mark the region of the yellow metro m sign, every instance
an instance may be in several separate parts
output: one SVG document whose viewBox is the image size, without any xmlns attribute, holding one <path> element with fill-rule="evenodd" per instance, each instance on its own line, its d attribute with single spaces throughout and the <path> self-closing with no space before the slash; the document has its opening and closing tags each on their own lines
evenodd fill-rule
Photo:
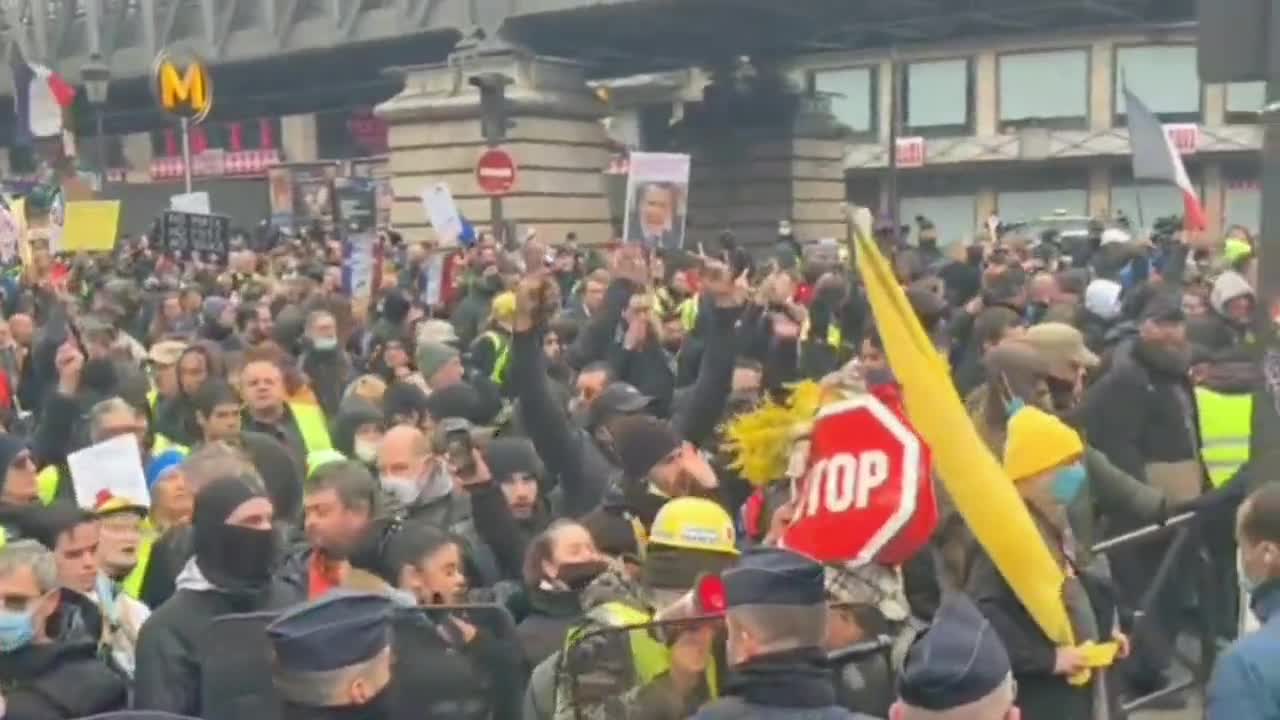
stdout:
<svg viewBox="0 0 1280 720">
<path fill-rule="evenodd" d="M 155 95 L 158 103 L 165 112 L 186 118 L 193 122 L 198 122 L 206 117 L 213 105 L 213 90 L 211 77 L 205 64 L 194 57 L 182 64 L 168 55 L 161 55 L 156 61 L 153 74 Z"/>
</svg>

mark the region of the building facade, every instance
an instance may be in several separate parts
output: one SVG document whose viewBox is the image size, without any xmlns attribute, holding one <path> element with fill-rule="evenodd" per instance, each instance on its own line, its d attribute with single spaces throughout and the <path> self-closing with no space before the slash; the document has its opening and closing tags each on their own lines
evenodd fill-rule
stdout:
<svg viewBox="0 0 1280 720">
<path fill-rule="evenodd" d="M 795 57 L 788 66 L 797 82 L 832 97 L 832 111 L 849 130 L 844 164 L 851 202 L 884 207 L 894 63 L 899 69 L 899 175 L 900 217 L 929 216 L 947 241 L 970 237 L 992 212 L 1007 220 L 1027 220 L 1062 210 L 1071 215 L 1108 216 L 1120 211 L 1149 225 L 1158 217 L 1181 212 L 1181 196 L 1171 187 L 1134 182 L 1131 176 L 1123 91 L 1126 86 L 1163 119 L 1200 192 L 1213 229 L 1240 224 L 1256 230 L 1259 222 L 1260 112 L 1264 103 L 1263 83 L 1207 84 L 1199 81 L 1194 27 L 1104 33 L 1010 36 L 1007 40 L 958 42 L 867 52 L 840 52 Z"/>
</svg>

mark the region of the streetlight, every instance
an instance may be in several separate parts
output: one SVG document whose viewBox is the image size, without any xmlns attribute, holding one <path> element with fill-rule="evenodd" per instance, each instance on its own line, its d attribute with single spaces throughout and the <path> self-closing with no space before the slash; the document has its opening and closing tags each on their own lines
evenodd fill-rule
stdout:
<svg viewBox="0 0 1280 720">
<path fill-rule="evenodd" d="M 94 110 L 96 118 L 96 150 L 98 170 L 102 173 L 102 183 L 106 181 L 107 166 L 105 152 L 103 122 L 103 110 L 107 101 L 110 79 L 110 68 L 103 62 L 99 53 L 93 53 L 81 68 L 81 79 L 85 87 L 86 98 Z"/>
</svg>

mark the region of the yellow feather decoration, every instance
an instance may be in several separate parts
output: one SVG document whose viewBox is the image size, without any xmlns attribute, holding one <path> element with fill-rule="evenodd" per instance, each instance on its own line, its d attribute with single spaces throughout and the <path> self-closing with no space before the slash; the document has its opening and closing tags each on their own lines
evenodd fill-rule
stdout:
<svg viewBox="0 0 1280 720">
<path fill-rule="evenodd" d="M 736 416 L 725 424 L 723 448 L 732 455 L 731 467 L 753 486 L 765 486 L 775 481 L 785 479 L 792 449 L 796 440 L 808 434 L 817 411 L 826 399 L 827 389 L 813 381 L 803 381 L 792 386 L 790 394 L 784 404 L 768 400 L 756 410 Z"/>
</svg>

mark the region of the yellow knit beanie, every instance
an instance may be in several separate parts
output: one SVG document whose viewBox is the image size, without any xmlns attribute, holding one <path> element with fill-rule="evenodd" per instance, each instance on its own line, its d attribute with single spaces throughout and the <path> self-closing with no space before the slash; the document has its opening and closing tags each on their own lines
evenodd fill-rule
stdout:
<svg viewBox="0 0 1280 720">
<path fill-rule="evenodd" d="M 1017 411 L 1008 422 L 1003 464 L 1008 477 L 1016 483 L 1073 462 L 1083 454 L 1084 446 L 1077 432 L 1052 415 L 1036 407 L 1028 406 Z"/>
</svg>

